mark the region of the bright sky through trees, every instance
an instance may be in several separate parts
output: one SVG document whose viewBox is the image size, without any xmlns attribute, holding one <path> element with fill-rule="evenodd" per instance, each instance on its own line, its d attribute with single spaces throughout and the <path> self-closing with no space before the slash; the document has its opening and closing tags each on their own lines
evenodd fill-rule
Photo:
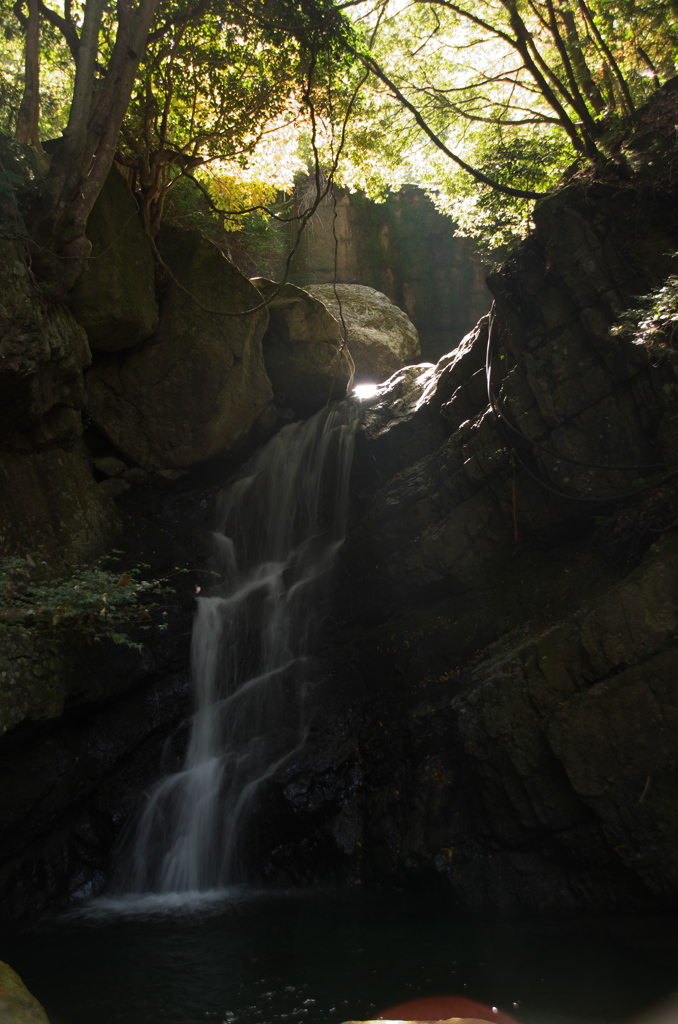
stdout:
<svg viewBox="0 0 678 1024">
<path fill-rule="evenodd" d="M 482 236 L 490 244 L 524 231 L 535 198 L 555 187 L 575 160 L 603 166 L 611 160 L 609 142 L 656 88 L 677 72 L 678 4 L 675 0 L 298 0 L 119 0 L 0 0 L 6 43 L 0 58 L 0 99 L 4 129 L 26 144 L 65 134 L 45 180 L 52 208 L 44 203 L 34 231 L 43 251 L 76 241 L 113 153 L 139 198 L 148 233 L 157 232 L 167 197 L 179 180 L 189 179 L 222 211 L 273 203 L 279 190 L 291 191 L 295 174 L 319 166 L 318 181 L 330 179 L 376 198 L 408 181 L 428 188 L 439 208 L 454 215 L 462 231 Z"/>
</svg>

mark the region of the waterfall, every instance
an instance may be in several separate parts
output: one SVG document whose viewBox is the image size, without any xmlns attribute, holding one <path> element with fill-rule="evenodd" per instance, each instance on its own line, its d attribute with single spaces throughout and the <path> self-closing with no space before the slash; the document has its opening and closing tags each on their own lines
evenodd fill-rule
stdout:
<svg viewBox="0 0 678 1024">
<path fill-rule="evenodd" d="M 308 671 L 309 643 L 322 615 L 329 577 L 344 536 L 349 480 L 355 433 L 360 416 L 358 403 L 350 400 L 328 407 L 307 421 L 291 424 L 275 435 L 221 494 L 217 503 L 217 528 L 214 535 L 219 581 L 207 595 L 198 598 L 191 648 L 191 666 L 197 700 L 183 769 L 160 780 L 147 797 L 116 886 L 127 893 L 206 891 L 246 877 L 241 850 L 243 828 L 258 787 L 303 745 L 306 697 L 313 680 Z"/>
</svg>

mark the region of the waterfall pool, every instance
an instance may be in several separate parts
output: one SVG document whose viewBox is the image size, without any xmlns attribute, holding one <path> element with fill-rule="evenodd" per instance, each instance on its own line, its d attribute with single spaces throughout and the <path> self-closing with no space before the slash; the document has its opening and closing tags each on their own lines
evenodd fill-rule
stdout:
<svg viewBox="0 0 678 1024">
<path fill-rule="evenodd" d="M 440 897 L 361 890 L 260 890 L 237 886 L 217 893 L 97 900 L 75 911 L 47 916 L 21 929 L 0 932 L 0 959 L 9 962 L 44 1006 L 52 1024 L 297 1024 L 322 1024 L 368 1018 L 400 1002 L 424 996 L 463 995 L 501 1009 L 525 1024 L 623 1024 L 678 992 L 678 919 L 674 916 L 627 916 L 560 919 L 472 916 L 447 908 Z"/>
</svg>

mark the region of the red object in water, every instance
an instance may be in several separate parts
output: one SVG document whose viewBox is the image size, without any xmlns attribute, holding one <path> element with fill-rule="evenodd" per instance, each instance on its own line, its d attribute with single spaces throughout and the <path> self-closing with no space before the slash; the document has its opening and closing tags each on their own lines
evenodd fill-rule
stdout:
<svg viewBox="0 0 678 1024">
<path fill-rule="evenodd" d="M 462 996 L 439 996 L 413 1000 L 400 1004 L 381 1013 L 377 1019 L 382 1020 L 414 1020 L 435 1021 L 446 1020 L 452 1017 L 473 1018 L 504 1024 L 519 1024 L 514 1018 L 500 1011 Z"/>
</svg>

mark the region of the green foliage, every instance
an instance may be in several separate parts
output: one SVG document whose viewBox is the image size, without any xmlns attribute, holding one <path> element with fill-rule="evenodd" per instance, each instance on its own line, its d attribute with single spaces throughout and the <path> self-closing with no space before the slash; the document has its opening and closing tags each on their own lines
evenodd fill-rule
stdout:
<svg viewBox="0 0 678 1024">
<path fill-rule="evenodd" d="M 57 575 L 41 557 L 7 557 L 0 560 L 0 625 L 6 628 L 18 626 L 50 634 L 66 633 L 86 638 L 105 638 L 140 650 L 142 645 L 131 638 L 127 630 L 147 630 L 152 627 L 151 612 L 158 607 L 159 597 L 173 592 L 165 580 L 148 580 L 143 578 L 143 571 L 149 567 L 141 564 L 123 572 L 110 566 L 111 559 L 98 561 L 88 566 L 74 565 L 69 575 Z M 166 628 L 161 622 L 157 628 Z"/>
<path fill-rule="evenodd" d="M 59 136 L 66 125 L 73 84 L 73 72 L 70 53 L 61 36 L 55 28 L 47 23 L 42 23 L 41 30 L 41 135 L 44 140 Z M 17 5 L 0 1 L 0 32 L 3 38 L 0 48 L 0 131 L 9 136 L 13 136 L 24 84 L 24 30 L 16 15 Z"/>
<path fill-rule="evenodd" d="M 642 346 L 655 355 L 669 356 L 676 351 L 678 338 L 678 276 L 670 275 L 662 286 L 647 295 L 638 298 L 639 307 L 625 312 L 621 324 L 612 329 L 612 334 L 625 337 L 635 344 Z"/>
<path fill-rule="evenodd" d="M 211 17 L 178 25 L 149 46 L 123 126 L 122 160 L 132 172 L 132 183 L 140 188 L 150 229 L 156 231 L 162 214 L 165 197 L 184 173 L 217 161 L 233 161 L 242 165 L 258 145 L 266 128 L 283 113 L 298 81 L 299 47 L 293 37 L 272 41 L 270 34 L 223 4 L 212 3 Z"/>
<path fill-rule="evenodd" d="M 25 58 L 39 80 L 40 108 L 39 134 L 42 139 L 61 134 L 69 116 L 77 116 L 79 126 L 92 123 L 93 110 L 103 108 L 120 129 L 117 160 L 128 169 L 130 185 L 140 199 L 141 214 L 150 235 L 158 230 L 168 195 L 186 175 L 198 176 L 224 213 L 263 203 L 257 198 L 266 184 L 274 193 L 303 167 L 296 156 L 296 124 L 308 118 L 311 104 L 322 107 L 328 84 L 350 59 L 343 43 L 355 36 L 349 20 L 334 0 L 258 0 L 242 4 L 226 0 L 170 0 L 157 5 L 145 46 L 134 52 L 144 53 L 129 86 L 129 98 L 115 98 L 116 89 L 123 90 L 120 74 L 120 41 L 143 5 L 150 18 L 154 4 L 106 5 L 95 36 L 97 49 L 94 82 L 89 71 L 82 80 L 92 92 L 88 122 L 77 104 L 69 111 L 77 66 L 87 49 L 78 40 L 96 5 L 90 0 L 39 6 L 40 59 L 23 51 L 31 18 L 26 0 L 0 0 L 0 22 L 8 43 L 0 59 L 0 130 L 12 134 L 21 97 Z M 272 132 L 292 135 L 292 143 L 277 149 L 259 175 L 243 175 Z M 69 158 L 53 160 L 47 183 L 71 173 Z M 71 180 L 90 174 L 102 175 L 103 161 L 91 169 L 92 149 L 86 147 L 85 164 Z M 243 202 L 239 182 L 247 182 Z M 60 178 L 53 190 L 57 195 L 63 186 Z M 69 139 L 76 134 L 69 122 Z M 96 139 L 86 144 L 96 149 Z M 66 143 L 57 152 L 69 151 Z"/>
<path fill-rule="evenodd" d="M 239 210 L 272 204 L 279 189 L 287 188 L 303 156 L 329 170 L 343 147 L 335 181 L 379 199 L 406 182 L 424 186 L 441 210 L 455 217 L 461 233 L 481 236 L 488 248 L 525 233 L 534 196 L 553 190 L 575 163 L 599 169 L 619 158 L 613 143 L 656 88 L 675 73 L 678 48 L 678 7 L 663 0 L 430 0 L 238 0 L 168 0 L 158 6 L 122 125 L 117 159 L 126 166 L 149 233 L 156 233 L 169 200 L 189 175 L 201 183 L 214 206 L 230 219 L 229 230 L 235 233 L 244 222 L 250 250 L 256 249 L 264 229 L 257 217 L 240 222 Z M 56 135 L 65 123 L 72 91 L 77 38 L 89 0 L 76 0 L 62 5 L 40 5 L 41 136 Z M 20 97 L 27 3 L 0 0 L 0 16 L 8 44 L 0 58 L 1 129 L 11 130 Z M 107 74 L 124 6 L 106 5 L 99 39 L 93 107 L 109 83 Z M 283 141 L 259 160 L 273 136 Z M 184 200 L 172 202 L 174 218 Z"/>
<path fill-rule="evenodd" d="M 534 201 L 506 196 L 490 186 L 476 182 L 462 171 L 455 171 L 438 160 L 439 184 L 431 196 L 440 210 L 453 216 L 458 226 L 458 234 L 478 237 L 485 255 L 523 235 L 529 230 Z M 557 187 L 566 168 L 571 152 L 565 139 L 556 131 L 544 132 L 526 131 L 520 136 L 497 126 L 494 131 L 489 130 L 475 149 L 474 158 L 480 171 L 495 180 L 525 189 L 546 193 Z"/>
<path fill-rule="evenodd" d="M 231 229 L 233 221 L 223 214 L 213 209 L 204 195 L 190 179 L 182 179 L 169 195 L 165 206 L 164 219 L 178 226 L 196 229 L 217 244 L 234 264 L 248 277 L 257 276 L 272 277 L 277 273 L 286 256 L 289 243 L 284 227 L 272 218 L 257 212 L 253 212 L 238 218 L 238 232 Z M 270 205 L 274 211 L 283 213 L 285 209 L 281 203 L 274 203 Z"/>
<path fill-rule="evenodd" d="M 655 89 L 676 73 L 678 26 L 675 6 L 652 0 L 564 0 L 556 5 L 550 0 L 417 0 L 404 5 L 391 0 L 366 1 L 353 10 L 364 28 L 364 51 L 384 74 L 371 77 L 356 111 L 340 176 L 344 185 L 363 188 L 376 199 L 388 187 L 411 181 L 428 189 L 437 206 L 457 219 L 461 233 L 484 237 L 486 247 L 525 233 L 534 198 L 502 194 L 501 188 L 544 194 L 557 187 L 569 169 L 590 167 L 593 175 L 615 160 L 614 143 Z M 409 102 L 442 145 L 468 165 L 463 169 L 423 133 Z"/>
</svg>

